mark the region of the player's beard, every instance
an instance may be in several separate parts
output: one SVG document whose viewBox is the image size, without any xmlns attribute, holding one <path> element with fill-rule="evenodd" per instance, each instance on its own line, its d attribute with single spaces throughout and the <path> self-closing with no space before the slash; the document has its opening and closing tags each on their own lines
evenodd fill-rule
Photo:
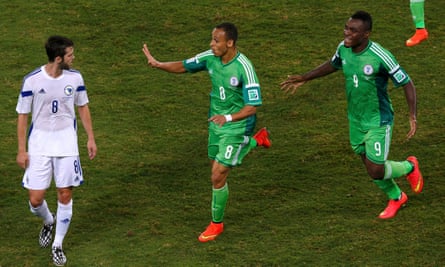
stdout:
<svg viewBox="0 0 445 267">
<path fill-rule="evenodd" d="M 63 61 L 62 63 L 61 61 L 60 65 L 59 63 L 60 69 L 65 70 L 69 70 L 71 68 L 70 65 Z"/>
</svg>

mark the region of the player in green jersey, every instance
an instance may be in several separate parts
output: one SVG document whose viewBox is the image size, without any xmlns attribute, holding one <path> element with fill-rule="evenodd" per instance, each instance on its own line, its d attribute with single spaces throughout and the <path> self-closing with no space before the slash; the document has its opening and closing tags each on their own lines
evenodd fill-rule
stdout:
<svg viewBox="0 0 445 267">
<path fill-rule="evenodd" d="M 152 56 L 146 44 L 142 48 L 150 66 L 172 73 L 193 73 L 205 70 L 209 73 L 212 85 L 210 96 L 210 107 L 208 120 L 209 124 L 208 155 L 211 161 L 212 201 L 211 207 L 212 213 L 212 220 L 206 230 L 199 235 L 199 241 L 206 242 L 214 239 L 223 232 L 223 218 L 229 192 L 227 183 L 227 179 L 230 169 L 241 164 L 243 159 L 249 151 L 257 146 L 270 147 L 271 143 L 267 129 L 263 128 L 252 137 L 256 122 L 256 108 L 262 104 L 260 85 L 255 71 L 252 64 L 246 56 L 238 51 L 236 44 L 238 34 L 237 29 L 232 23 L 223 23 L 216 26 L 213 30 L 210 45 L 211 49 L 186 60 L 169 62 L 159 62 Z"/>
<path fill-rule="evenodd" d="M 409 117 L 410 129 L 406 138 L 411 138 L 416 132 L 417 127 L 416 114 L 416 91 L 413 82 L 391 53 L 369 39 L 372 28 L 372 19 L 369 13 L 362 11 L 358 11 L 349 18 L 344 29 L 344 40 L 340 43 L 334 56 L 329 60 L 306 74 L 289 76 L 287 80 L 280 84 L 283 91 L 295 93 L 296 89 L 308 81 L 317 78 L 330 74 L 342 68 L 345 77 L 350 141 L 353 151 L 361 157 L 369 175 L 378 187 L 384 191 L 390 200 L 384 211 L 380 213 L 379 218 L 386 219 L 394 217 L 399 209 L 407 202 L 408 198 L 395 182 L 394 179 L 405 175 L 415 193 L 420 193 L 423 188 L 423 180 L 416 157 L 412 156 L 403 161 L 392 161 L 387 159 L 392 135 L 393 121 L 393 109 L 387 89 L 388 80 L 391 79 L 396 87 L 403 86 L 409 110 Z"/>
<path fill-rule="evenodd" d="M 413 21 L 416 28 L 415 34 L 410 38 L 406 41 L 406 46 L 414 46 L 427 39 L 428 37 L 428 31 L 426 30 L 424 16 L 424 0 L 410 0 L 410 9 Z"/>
</svg>

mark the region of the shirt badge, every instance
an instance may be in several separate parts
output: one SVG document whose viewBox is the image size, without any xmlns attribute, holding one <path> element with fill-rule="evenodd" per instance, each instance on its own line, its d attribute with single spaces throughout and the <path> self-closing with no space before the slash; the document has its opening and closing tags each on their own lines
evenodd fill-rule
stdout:
<svg viewBox="0 0 445 267">
<path fill-rule="evenodd" d="M 74 88 L 70 85 L 68 85 L 64 88 L 64 92 L 66 96 L 70 96 L 73 95 L 74 91 Z"/>
<path fill-rule="evenodd" d="M 238 86 L 239 85 L 239 81 L 238 81 L 237 77 L 231 77 L 230 80 L 230 85 L 236 87 L 234 86 Z"/>
<path fill-rule="evenodd" d="M 364 66 L 363 71 L 366 75 L 370 75 L 373 74 L 374 71 L 372 65 L 367 64 L 367 65 Z"/>
</svg>

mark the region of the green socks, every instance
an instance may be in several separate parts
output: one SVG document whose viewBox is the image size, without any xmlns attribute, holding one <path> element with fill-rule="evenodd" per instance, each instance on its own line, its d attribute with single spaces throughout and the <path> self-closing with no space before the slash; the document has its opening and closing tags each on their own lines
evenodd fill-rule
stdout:
<svg viewBox="0 0 445 267">
<path fill-rule="evenodd" d="M 256 140 L 254 139 L 256 138 L 251 137 L 249 141 L 249 146 L 251 149 L 257 147 L 257 145 L 258 145 Z"/>
<path fill-rule="evenodd" d="M 397 184 L 395 183 L 394 178 L 398 178 L 402 176 L 406 175 L 412 171 L 413 167 L 411 163 L 406 160 L 401 162 L 387 160 L 385 163 L 385 174 L 383 180 L 374 180 L 374 183 L 391 199 L 395 200 L 399 198 L 401 194 L 401 190 Z"/>
<path fill-rule="evenodd" d="M 384 165 L 385 165 L 385 174 L 383 179 L 389 179 L 398 178 L 405 175 L 409 173 L 413 170 L 413 167 L 411 163 L 406 160 L 404 161 L 399 162 L 387 160 Z"/>
<path fill-rule="evenodd" d="M 389 198 L 395 200 L 399 199 L 400 196 L 402 191 L 401 190 L 398 186 L 393 179 L 388 179 L 386 180 L 373 180 L 376 185 L 383 191 L 384 191 Z"/>
<path fill-rule="evenodd" d="M 212 195 L 212 221 L 217 223 L 223 221 L 224 213 L 226 205 L 228 198 L 229 192 L 228 188 L 228 184 L 226 183 L 222 188 L 218 189 L 213 188 Z"/>
<path fill-rule="evenodd" d="M 415 24 L 416 28 L 425 28 L 424 13 L 424 0 L 410 0 L 410 8 L 414 24 Z"/>
</svg>

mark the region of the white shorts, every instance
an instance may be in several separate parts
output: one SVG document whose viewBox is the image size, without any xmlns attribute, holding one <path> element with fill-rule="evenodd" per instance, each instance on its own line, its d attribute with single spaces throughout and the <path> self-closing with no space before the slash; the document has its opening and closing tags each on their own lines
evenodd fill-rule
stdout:
<svg viewBox="0 0 445 267">
<path fill-rule="evenodd" d="M 25 171 L 22 183 L 23 187 L 34 190 L 44 190 L 50 187 L 52 177 L 54 177 L 55 184 L 57 188 L 64 188 L 74 186 L 78 186 L 83 183 L 83 175 L 79 157 L 78 156 L 64 157 L 52 157 L 29 155 L 29 165 Z"/>
</svg>

